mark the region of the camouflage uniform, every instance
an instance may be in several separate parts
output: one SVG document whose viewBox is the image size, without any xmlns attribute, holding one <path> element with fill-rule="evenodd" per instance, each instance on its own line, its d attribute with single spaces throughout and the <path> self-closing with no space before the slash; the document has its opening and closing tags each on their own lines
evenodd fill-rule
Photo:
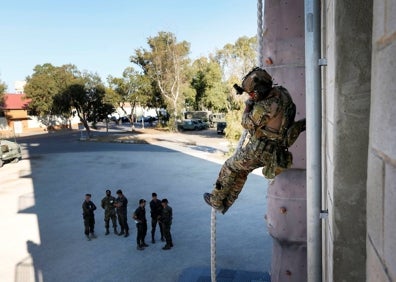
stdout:
<svg viewBox="0 0 396 282">
<path fill-rule="evenodd" d="M 171 232 L 171 228 L 173 217 L 173 212 L 172 208 L 168 205 L 168 200 L 164 198 L 161 202 L 163 207 L 160 217 L 160 221 L 162 225 L 164 236 L 166 241 L 166 245 L 161 249 L 166 250 L 170 250 L 173 246 L 173 242 Z"/>
<path fill-rule="evenodd" d="M 106 196 L 102 199 L 101 204 L 101 206 L 104 210 L 104 218 L 106 231 L 106 235 L 110 234 L 109 233 L 109 225 L 110 219 L 111 219 L 115 234 L 118 234 L 117 229 L 117 223 L 116 208 L 115 203 L 116 205 L 116 198 L 112 196 L 110 190 L 106 190 Z"/>
<path fill-rule="evenodd" d="M 248 174 L 255 169 L 261 167 L 263 175 L 268 179 L 272 179 L 284 170 L 290 167 L 292 163 L 292 154 L 288 152 L 288 148 L 297 138 L 300 132 L 305 129 L 305 119 L 294 123 L 296 109 L 291 97 L 287 90 L 280 86 L 272 87 L 267 85 L 268 89 L 261 90 L 268 94 L 262 99 L 249 99 L 244 113 L 242 119 L 242 125 L 248 132 L 250 136 L 244 145 L 237 149 L 234 155 L 227 160 L 222 167 L 214 188 L 211 194 L 207 194 L 209 197 L 204 196 L 206 201 L 213 207 L 225 213 L 238 197 L 247 179 Z M 255 92 L 256 88 L 251 86 L 255 81 L 248 81 L 251 85 L 245 86 L 243 90 L 249 93 Z M 265 86 L 259 84 L 259 88 Z M 251 89 L 245 90 L 250 87 Z"/>
<path fill-rule="evenodd" d="M 117 190 L 117 194 L 118 196 L 116 200 L 117 214 L 118 219 L 121 230 L 121 232 L 117 235 L 124 235 L 124 237 L 128 237 L 129 235 L 129 227 L 127 219 L 127 209 L 128 201 L 126 197 L 123 194 L 121 190 Z"/>
</svg>

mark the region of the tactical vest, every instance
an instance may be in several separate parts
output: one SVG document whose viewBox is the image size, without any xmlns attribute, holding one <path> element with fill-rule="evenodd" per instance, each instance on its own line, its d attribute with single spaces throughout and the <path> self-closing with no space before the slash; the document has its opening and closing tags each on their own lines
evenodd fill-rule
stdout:
<svg viewBox="0 0 396 282">
<path fill-rule="evenodd" d="M 296 107 L 287 89 L 281 86 L 275 86 L 272 91 L 276 91 L 273 95 L 279 98 L 278 106 L 279 108 L 277 112 L 273 118 L 264 126 L 257 130 L 255 135 L 259 138 L 263 138 L 279 142 L 287 148 L 286 144 L 284 144 L 284 140 L 287 135 L 287 132 L 291 125 L 293 124 L 296 113 Z"/>
</svg>

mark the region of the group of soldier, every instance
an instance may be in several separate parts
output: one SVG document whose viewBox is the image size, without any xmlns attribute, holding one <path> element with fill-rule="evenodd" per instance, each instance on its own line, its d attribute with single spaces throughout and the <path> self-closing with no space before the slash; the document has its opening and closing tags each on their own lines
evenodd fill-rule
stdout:
<svg viewBox="0 0 396 282">
<path fill-rule="evenodd" d="M 117 198 L 111 195 L 111 191 L 106 189 L 106 195 L 101 201 L 101 206 L 104 210 L 105 231 L 105 235 L 110 235 L 110 219 L 112 222 L 113 229 L 115 235 L 127 237 L 129 236 L 129 228 L 127 214 L 127 210 L 128 200 L 120 189 L 116 191 Z M 161 241 L 166 241 L 166 245 L 161 249 L 168 250 L 173 247 L 172 237 L 170 231 L 171 227 L 173 214 L 172 213 L 172 209 L 168 204 L 168 199 L 163 199 L 161 200 L 157 198 L 157 194 L 153 191 L 152 195 L 152 199 L 150 202 L 151 224 L 151 243 L 155 244 L 155 235 L 157 224 L 159 226 L 161 237 Z M 146 204 L 146 200 L 140 198 L 139 205 L 132 215 L 132 217 L 136 223 L 137 233 L 137 249 L 142 250 L 149 245 L 144 241 L 147 233 L 147 223 L 145 206 Z M 84 224 L 84 233 L 88 241 L 97 237 L 94 231 L 95 223 L 94 211 L 96 210 L 96 206 L 91 200 L 91 194 L 86 194 L 85 199 L 82 205 Z M 117 219 L 120 226 L 120 233 L 117 229 Z"/>
</svg>

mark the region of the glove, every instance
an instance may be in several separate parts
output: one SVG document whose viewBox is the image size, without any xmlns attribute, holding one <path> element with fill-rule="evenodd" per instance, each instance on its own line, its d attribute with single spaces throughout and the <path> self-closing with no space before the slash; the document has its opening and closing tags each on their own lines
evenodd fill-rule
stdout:
<svg viewBox="0 0 396 282">
<path fill-rule="evenodd" d="M 250 99 L 247 99 L 245 102 L 245 109 L 244 113 L 247 113 L 251 111 L 255 103 L 254 100 Z"/>
</svg>

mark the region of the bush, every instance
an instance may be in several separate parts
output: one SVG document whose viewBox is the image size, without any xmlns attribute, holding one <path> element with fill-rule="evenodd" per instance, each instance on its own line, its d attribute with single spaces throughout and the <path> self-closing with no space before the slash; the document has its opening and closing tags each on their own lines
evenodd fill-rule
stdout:
<svg viewBox="0 0 396 282">
<path fill-rule="evenodd" d="M 230 155 L 234 153 L 235 150 L 239 140 L 243 133 L 244 129 L 241 124 L 242 114 L 243 114 L 243 110 L 234 110 L 227 113 L 226 118 L 227 125 L 225 129 L 225 136 L 227 140 L 228 140 L 230 145 L 228 154 Z"/>
</svg>

